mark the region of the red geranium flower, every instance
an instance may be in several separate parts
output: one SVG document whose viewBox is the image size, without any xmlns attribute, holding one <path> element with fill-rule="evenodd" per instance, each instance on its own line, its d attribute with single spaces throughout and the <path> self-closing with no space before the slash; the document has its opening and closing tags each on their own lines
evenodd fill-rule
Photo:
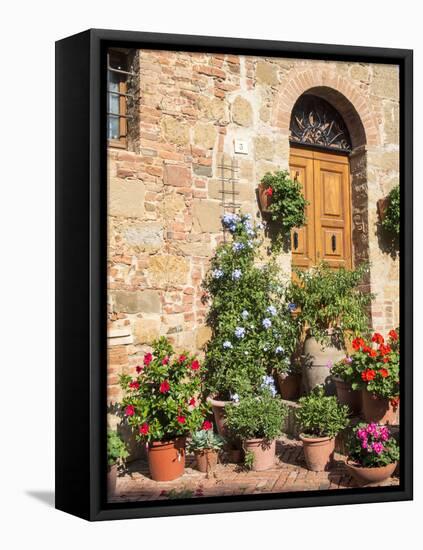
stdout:
<svg viewBox="0 0 423 550">
<path fill-rule="evenodd" d="M 189 406 L 195 406 L 196 402 L 195 398 L 191 398 L 189 402 Z"/>
<path fill-rule="evenodd" d="M 125 409 L 125 415 L 128 416 L 133 416 L 135 413 L 135 409 L 133 405 L 127 405 Z"/>
<path fill-rule="evenodd" d="M 143 369 L 143 367 L 142 367 L 138 365 L 137 367 L 136 365 L 136 371 L 139 375 Z"/>
<path fill-rule="evenodd" d="M 354 350 L 358 351 L 362 347 L 363 347 L 365 343 L 363 339 L 361 338 L 355 338 L 352 342 L 352 346 Z"/>
<path fill-rule="evenodd" d="M 370 354 L 370 353 L 372 350 L 372 348 L 366 345 L 364 345 L 362 349 L 363 352 Z"/>
<path fill-rule="evenodd" d="M 382 361 L 384 362 L 382 363 L 387 363 L 391 360 L 389 358 L 385 356 L 386 357 L 383 357 Z"/>
<path fill-rule="evenodd" d="M 139 389 L 140 386 L 139 382 L 135 381 L 131 381 L 129 384 L 129 388 L 134 389 Z"/>
<path fill-rule="evenodd" d="M 400 397 L 395 397 L 390 400 L 390 403 L 394 409 L 395 411 L 398 408 L 400 399 L 398 398 Z"/>
<path fill-rule="evenodd" d="M 382 356 L 386 355 L 391 352 L 391 348 L 389 345 L 381 344 L 379 347 L 379 351 Z"/>
<path fill-rule="evenodd" d="M 190 366 L 192 370 L 198 370 L 200 368 L 200 364 L 198 360 L 194 360 L 191 364 L 191 366 Z"/>
<path fill-rule="evenodd" d="M 169 356 L 168 358 L 167 356 L 163 358 L 162 361 L 162 365 L 167 365 L 169 362 Z"/>
<path fill-rule="evenodd" d="M 382 344 L 384 343 L 384 339 L 382 335 L 379 333 L 374 333 L 372 337 L 372 342 L 374 342 L 378 344 Z"/>
<path fill-rule="evenodd" d="M 182 355 L 179 356 L 179 362 L 182 363 L 188 358 L 186 356 L 182 354 Z"/>
<path fill-rule="evenodd" d="M 178 423 L 183 424 L 186 422 L 186 417 L 184 416 L 178 416 L 177 419 Z"/>
<path fill-rule="evenodd" d="M 147 435 L 149 431 L 149 427 L 148 423 L 144 422 L 139 428 L 139 433 L 143 435 Z"/>
<path fill-rule="evenodd" d="M 159 391 L 162 393 L 167 393 L 170 389 L 170 385 L 168 381 L 166 380 L 160 384 Z"/>
<path fill-rule="evenodd" d="M 377 356 L 377 352 L 375 350 L 371 349 L 369 352 L 369 356 L 371 357 L 375 357 Z"/>
<path fill-rule="evenodd" d="M 213 425 L 211 421 L 205 420 L 202 425 L 202 430 L 211 430 L 213 427 Z"/>
<path fill-rule="evenodd" d="M 361 373 L 361 377 L 363 381 L 367 381 L 365 382 L 371 381 L 375 378 L 376 374 L 374 370 L 372 369 L 366 369 L 365 371 Z"/>
<path fill-rule="evenodd" d="M 269 197 L 271 197 L 273 194 L 273 189 L 274 188 L 270 187 L 265 190 L 265 194 Z"/>
<path fill-rule="evenodd" d="M 381 376 L 384 378 L 388 377 L 389 375 L 389 371 L 387 369 L 383 368 L 380 371 Z"/>
<path fill-rule="evenodd" d="M 397 341 L 398 339 L 398 335 L 396 331 L 394 330 L 392 330 L 388 332 L 389 336 L 393 341 Z"/>
<path fill-rule="evenodd" d="M 144 361 L 144 365 L 148 366 L 151 362 L 153 358 L 152 354 L 150 353 L 148 353 L 144 356 L 143 363 Z"/>
</svg>

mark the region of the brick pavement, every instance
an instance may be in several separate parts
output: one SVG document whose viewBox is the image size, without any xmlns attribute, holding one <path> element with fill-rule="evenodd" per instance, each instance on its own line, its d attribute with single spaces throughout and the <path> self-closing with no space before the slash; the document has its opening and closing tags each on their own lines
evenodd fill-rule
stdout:
<svg viewBox="0 0 423 550">
<path fill-rule="evenodd" d="M 301 442 L 293 439 L 282 438 L 277 441 L 275 467 L 263 472 L 245 471 L 238 465 L 230 463 L 219 463 L 213 475 L 209 477 L 195 469 L 195 460 L 193 456 L 187 456 L 185 472 L 183 476 L 171 482 L 156 482 L 150 479 L 148 472 L 148 463 L 144 460 L 139 460 L 130 464 L 126 473 L 118 478 L 115 496 L 110 498 L 108 502 L 142 501 L 175 498 L 222 496 L 318 490 L 332 490 L 340 488 L 351 488 L 360 486 L 348 474 L 344 465 L 345 456 L 335 454 L 333 466 L 328 472 L 311 472 L 306 467 L 303 455 Z M 399 479 L 395 476 L 378 485 L 399 485 Z"/>
</svg>

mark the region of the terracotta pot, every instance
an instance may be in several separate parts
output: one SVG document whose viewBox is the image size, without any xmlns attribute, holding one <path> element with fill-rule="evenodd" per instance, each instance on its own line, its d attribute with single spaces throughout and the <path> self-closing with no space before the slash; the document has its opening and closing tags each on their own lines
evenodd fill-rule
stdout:
<svg viewBox="0 0 423 550">
<path fill-rule="evenodd" d="M 391 477 L 395 470 L 397 465 L 397 462 L 392 463 L 385 466 L 379 467 L 363 467 L 356 463 L 351 462 L 347 459 L 346 466 L 350 474 L 360 483 L 365 485 L 373 483 L 379 483 Z"/>
<path fill-rule="evenodd" d="M 230 401 L 222 401 L 208 397 L 207 401 L 211 404 L 213 412 L 218 433 L 220 435 L 223 437 L 228 437 L 228 431 L 226 426 L 226 422 L 225 405 L 233 403 Z"/>
<path fill-rule="evenodd" d="M 301 374 L 276 374 L 279 389 L 282 399 L 288 400 L 292 401 L 298 399 L 300 394 L 301 384 Z"/>
<path fill-rule="evenodd" d="M 148 458 L 149 468 L 151 476 L 154 481 L 170 481 L 179 477 L 184 473 L 185 463 L 185 436 L 171 441 L 159 441 L 149 444 L 148 449 Z"/>
<path fill-rule="evenodd" d="M 361 391 L 352 389 L 351 384 L 344 381 L 340 378 L 336 377 L 332 377 L 336 387 L 337 401 L 342 405 L 347 405 L 351 411 L 351 415 L 358 416 L 361 412 L 362 402 Z"/>
<path fill-rule="evenodd" d="M 218 459 L 218 451 L 209 449 L 205 449 L 201 451 L 195 451 L 194 453 L 196 458 L 197 466 L 198 470 L 203 473 L 208 473 L 213 471 L 216 467 Z"/>
<path fill-rule="evenodd" d="M 261 471 L 269 469 L 273 467 L 275 462 L 275 448 L 276 450 L 275 440 L 270 441 L 263 439 L 250 439 L 244 441 L 244 447 L 245 453 L 251 452 L 254 456 L 254 461 L 252 466 L 252 470 L 257 471 Z"/>
<path fill-rule="evenodd" d="M 117 465 L 115 464 L 111 466 L 110 466 L 108 470 L 107 482 L 108 484 L 108 497 L 110 497 L 114 496 L 116 492 L 117 476 Z"/>
<path fill-rule="evenodd" d="M 389 206 L 389 197 L 385 197 L 383 198 L 378 200 L 377 203 L 377 208 L 380 221 L 383 222 L 386 216 L 386 213 Z"/>
<path fill-rule="evenodd" d="M 328 470 L 332 462 L 335 446 L 335 438 L 325 437 L 313 437 L 303 434 L 299 435 L 301 442 L 302 440 L 305 459 L 309 470 L 318 472 Z"/>
<path fill-rule="evenodd" d="M 242 449 L 234 448 L 229 448 L 227 452 L 228 457 L 228 461 L 231 463 L 238 464 L 242 462 L 243 462 L 243 451 Z"/>
<path fill-rule="evenodd" d="M 383 398 L 371 393 L 364 389 L 362 392 L 362 414 L 365 421 L 369 423 L 372 422 L 380 424 L 397 424 L 397 409 L 392 406 L 389 398 Z"/>
<path fill-rule="evenodd" d="M 329 345 L 324 348 L 312 337 L 308 337 L 305 342 L 304 347 L 304 353 L 302 369 L 303 375 L 303 379 L 306 391 L 309 393 L 318 385 L 324 385 L 326 394 L 331 395 L 335 394 L 335 386 L 331 378 L 329 365 L 334 364 L 345 357 L 345 350 L 339 349 L 333 345 Z"/>
<path fill-rule="evenodd" d="M 258 195 L 260 208 L 263 213 L 270 213 L 270 209 L 271 199 L 266 193 L 266 188 L 264 184 L 260 183 L 258 187 Z"/>
</svg>

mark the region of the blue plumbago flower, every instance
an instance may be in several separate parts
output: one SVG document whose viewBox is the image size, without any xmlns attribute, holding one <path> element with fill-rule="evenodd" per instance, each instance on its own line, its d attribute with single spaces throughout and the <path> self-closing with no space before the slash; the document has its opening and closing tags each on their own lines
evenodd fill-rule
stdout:
<svg viewBox="0 0 423 550">
<path fill-rule="evenodd" d="M 231 213 L 226 213 L 222 218 L 222 225 L 231 232 L 235 232 L 237 223 L 240 221 L 239 216 L 235 214 Z"/>
<path fill-rule="evenodd" d="M 270 319 L 269 318 L 265 318 L 262 322 L 263 327 L 267 329 L 271 327 L 272 325 L 272 323 Z"/>
<path fill-rule="evenodd" d="M 239 339 L 244 338 L 245 334 L 245 328 L 241 327 L 237 327 L 234 332 L 235 336 Z"/>
<path fill-rule="evenodd" d="M 239 269 L 235 269 L 232 273 L 232 278 L 233 280 L 237 280 L 241 277 L 242 273 L 243 272 Z"/>
<path fill-rule="evenodd" d="M 222 277 L 224 274 L 224 272 L 220 269 L 217 268 L 212 271 L 212 276 L 214 279 L 218 279 Z"/>
<path fill-rule="evenodd" d="M 234 394 L 230 394 L 230 398 L 233 402 L 238 403 L 240 399 L 238 394 L 236 393 Z"/>
<path fill-rule="evenodd" d="M 245 248 L 245 246 L 244 244 L 239 242 L 235 242 L 234 244 L 233 242 L 232 249 L 237 252 Z"/>
<path fill-rule="evenodd" d="M 272 315 L 273 316 L 275 316 L 277 312 L 276 308 L 274 308 L 276 307 L 272 305 L 268 307 L 267 307 L 266 311 Z"/>
<path fill-rule="evenodd" d="M 264 375 L 266 376 L 263 376 L 261 388 L 270 390 L 271 393 L 273 397 L 275 397 L 277 392 L 275 386 L 274 380 L 273 377 Z"/>
<path fill-rule="evenodd" d="M 229 349 L 233 348 L 232 343 L 230 341 L 226 340 L 223 344 L 223 348 L 225 349 Z"/>
<path fill-rule="evenodd" d="M 278 354 L 279 354 L 284 352 L 284 350 L 281 346 L 277 346 L 275 350 L 275 353 Z"/>
<path fill-rule="evenodd" d="M 288 306 L 288 310 L 292 312 L 297 308 L 295 307 L 297 307 L 295 303 L 289 303 Z"/>
<path fill-rule="evenodd" d="M 243 310 L 241 314 L 241 315 L 244 320 L 248 318 L 249 316 L 249 312 L 247 310 Z"/>
</svg>

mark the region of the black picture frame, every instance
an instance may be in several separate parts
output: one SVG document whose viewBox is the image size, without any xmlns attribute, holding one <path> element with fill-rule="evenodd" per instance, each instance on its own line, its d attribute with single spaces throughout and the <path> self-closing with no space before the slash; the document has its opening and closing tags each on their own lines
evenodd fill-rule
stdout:
<svg viewBox="0 0 423 550">
<path fill-rule="evenodd" d="M 411 500 L 413 495 L 412 448 L 413 417 L 412 388 L 413 278 L 412 189 L 413 145 L 413 54 L 412 50 L 317 44 L 92 29 L 56 42 L 56 407 L 56 508 L 88 520 L 100 520 L 317 506 Z M 398 64 L 400 69 L 400 129 L 401 247 L 400 280 L 402 357 L 400 486 L 386 487 L 260 495 L 114 504 L 106 504 L 106 321 L 106 135 L 105 50 L 111 46 L 189 51 L 223 52 L 249 55 Z"/>
</svg>

